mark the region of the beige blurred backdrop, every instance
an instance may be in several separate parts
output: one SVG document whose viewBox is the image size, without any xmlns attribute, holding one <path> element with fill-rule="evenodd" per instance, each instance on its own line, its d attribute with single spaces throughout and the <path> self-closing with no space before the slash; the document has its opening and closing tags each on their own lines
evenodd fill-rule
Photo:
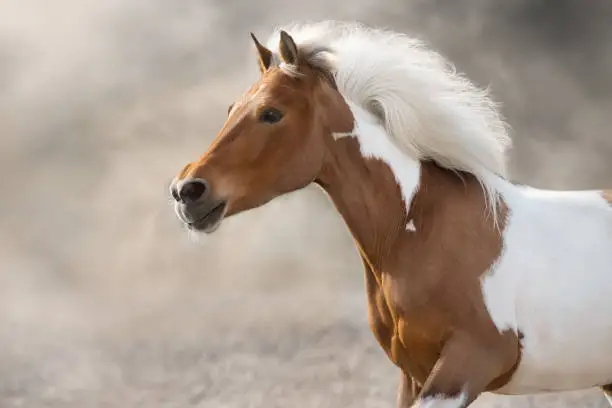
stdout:
<svg viewBox="0 0 612 408">
<path fill-rule="evenodd" d="M 367 325 L 361 265 L 341 220 L 323 194 L 314 187 L 271 202 L 268 206 L 228 220 L 217 233 L 194 244 L 173 216 L 166 185 L 180 168 L 203 152 L 224 121 L 228 104 L 258 77 L 249 31 L 264 39 L 274 26 L 295 20 L 348 19 L 403 31 L 427 40 L 482 86 L 490 86 L 514 130 L 515 145 L 510 158 L 513 179 L 538 186 L 564 189 L 612 186 L 612 4 L 607 0 L 449 0 L 445 1 L 371 0 L 179 0 L 0 0 L 0 359 L 0 407 L 151 407 L 393 407 L 399 374 L 378 347 Z M 606 407 L 602 395 L 595 390 L 535 397 L 482 397 L 476 407 Z"/>
</svg>

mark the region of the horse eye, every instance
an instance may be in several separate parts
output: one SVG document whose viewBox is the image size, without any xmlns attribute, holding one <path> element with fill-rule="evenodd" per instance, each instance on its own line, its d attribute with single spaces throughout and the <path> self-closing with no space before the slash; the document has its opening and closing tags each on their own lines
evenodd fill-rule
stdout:
<svg viewBox="0 0 612 408">
<path fill-rule="evenodd" d="M 262 122 L 272 124 L 279 122 L 283 117 L 283 113 L 278 110 L 273 108 L 268 108 L 263 111 L 260 115 L 259 120 Z"/>
<path fill-rule="evenodd" d="M 229 116 L 229 114 L 233 108 L 234 107 L 234 103 L 231 103 L 228 107 L 228 108 L 227 112 Z"/>
</svg>

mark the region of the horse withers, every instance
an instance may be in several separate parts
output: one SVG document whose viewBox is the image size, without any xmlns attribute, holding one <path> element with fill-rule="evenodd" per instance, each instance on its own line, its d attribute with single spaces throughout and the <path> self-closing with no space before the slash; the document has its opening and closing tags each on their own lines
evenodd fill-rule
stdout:
<svg viewBox="0 0 612 408">
<path fill-rule="evenodd" d="M 511 144 L 508 128 L 490 96 L 454 70 L 442 56 L 405 35 L 351 23 L 323 22 L 293 26 L 275 31 L 265 46 L 253 36 L 262 78 L 229 108 L 227 121 L 205 155 L 185 167 L 170 185 L 177 215 L 190 230 L 211 233 L 230 215 L 258 207 L 281 195 L 317 183 L 327 192 L 353 235 L 364 264 L 370 326 L 378 342 L 401 372 L 398 407 L 467 408 L 483 391 L 515 395 L 601 387 L 612 400 L 612 199 L 605 191 L 552 191 L 516 185 L 507 180 L 505 155 Z"/>
</svg>

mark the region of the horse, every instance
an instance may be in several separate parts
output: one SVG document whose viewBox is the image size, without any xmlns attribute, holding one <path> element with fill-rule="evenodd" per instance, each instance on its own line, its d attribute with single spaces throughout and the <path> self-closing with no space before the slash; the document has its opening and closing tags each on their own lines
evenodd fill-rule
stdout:
<svg viewBox="0 0 612 408">
<path fill-rule="evenodd" d="M 310 23 L 296 23 L 274 30 L 267 42 L 262 43 L 251 33 L 261 78 L 228 108 L 228 119 L 205 153 L 182 169 L 169 185 L 176 215 L 191 232 L 212 234 L 227 217 L 264 205 L 279 196 L 315 183 L 328 195 L 348 227 L 363 262 L 369 324 L 376 340 L 400 373 L 397 407 L 466 408 L 482 393 L 522 395 L 600 387 L 612 405 L 612 192 L 608 190 L 546 190 L 516 183 L 509 180 L 505 156 L 512 144 L 511 130 L 491 92 L 476 85 L 429 45 L 402 33 L 351 22 L 325 21 Z"/>
</svg>

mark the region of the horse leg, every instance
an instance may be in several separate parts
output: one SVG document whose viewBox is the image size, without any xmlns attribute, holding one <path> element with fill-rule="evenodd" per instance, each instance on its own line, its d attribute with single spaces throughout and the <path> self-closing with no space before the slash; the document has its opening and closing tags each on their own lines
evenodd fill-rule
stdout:
<svg viewBox="0 0 612 408">
<path fill-rule="evenodd" d="M 502 336 L 493 341 L 489 341 L 484 344 L 463 333 L 455 333 L 448 340 L 424 385 L 422 390 L 412 408 L 463 408 L 467 407 L 498 378 L 512 370 L 518 357 L 518 350 L 509 336 Z"/>
<path fill-rule="evenodd" d="M 611 406 L 612 406 L 612 384 L 608 384 L 608 385 L 603 386 L 602 389 L 607 399 Z"/>
<path fill-rule="evenodd" d="M 397 402 L 397 408 L 410 408 L 416 399 L 420 392 L 420 387 L 412 377 L 402 371 L 401 374 L 401 378 L 398 391 Z"/>
</svg>

